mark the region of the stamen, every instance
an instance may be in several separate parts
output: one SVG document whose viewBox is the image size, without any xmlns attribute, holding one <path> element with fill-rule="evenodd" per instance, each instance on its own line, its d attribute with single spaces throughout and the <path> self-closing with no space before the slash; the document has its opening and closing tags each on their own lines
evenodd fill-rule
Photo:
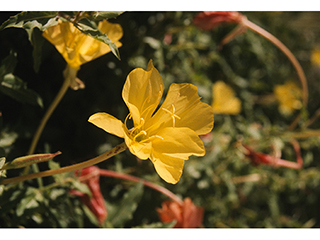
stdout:
<svg viewBox="0 0 320 240">
<path fill-rule="evenodd" d="M 136 138 L 142 135 L 143 135 L 147 136 L 147 132 L 146 132 L 142 130 L 142 131 L 139 132 L 139 133 L 134 136 L 133 140 L 136 141 Z M 143 141 L 143 140 L 142 139 L 142 141 Z M 140 140 L 140 142 L 141 142 L 141 141 Z"/>
<path fill-rule="evenodd" d="M 156 135 L 154 135 L 150 136 L 150 137 L 139 142 L 139 143 L 143 143 L 149 141 L 154 138 L 158 138 L 162 140 L 164 140 L 164 138 L 160 136 Z"/>
</svg>

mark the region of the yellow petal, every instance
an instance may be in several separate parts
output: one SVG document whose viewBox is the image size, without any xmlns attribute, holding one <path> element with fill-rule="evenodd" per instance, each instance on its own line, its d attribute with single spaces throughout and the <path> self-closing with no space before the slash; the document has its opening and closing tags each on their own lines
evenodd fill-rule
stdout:
<svg viewBox="0 0 320 240">
<path fill-rule="evenodd" d="M 154 129 L 158 128 L 160 124 L 164 127 L 187 127 L 195 131 L 198 135 L 202 135 L 207 133 L 211 131 L 213 127 L 214 119 L 212 107 L 205 103 L 200 101 L 200 98 L 197 92 L 197 87 L 191 84 L 172 84 L 169 89 L 167 96 L 165 100 L 160 108 L 152 118 L 148 125 Z"/>
<path fill-rule="evenodd" d="M 275 85 L 274 90 L 275 96 L 279 102 L 279 110 L 282 114 L 287 115 L 288 115 L 292 114 L 294 110 L 299 109 L 302 107 L 301 98 L 302 92 L 300 88 L 293 82 L 289 81 L 282 85 Z"/>
<path fill-rule="evenodd" d="M 151 60 L 150 60 L 146 71 L 140 68 L 137 68 L 130 72 L 127 78 L 123 89 L 122 96 L 132 115 L 133 120 L 135 125 L 139 125 L 142 117 L 146 122 L 148 118 L 150 118 L 160 102 L 164 87 L 163 84 L 162 79 L 158 71 L 154 67 Z"/>
<path fill-rule="evenodd" d="M 185 160 L 187 160 L 190 155 L 202 156 L 206 153 L 202 141 L 194 131 L 188 128 L 167 127 L 160 130 L 157 134 L 158 137 L 155 137 L 152 141 L 152 148 L 153 154 L 160 155 L 164 155 Z"/>
<path fill-rule="evenodd" d="M 149 158 L 150 156 L 152 147 L 151 142 L 140 143 L 131 139 L 126 135 L 125 136 L 125 142 L 128 147 L 128 148 L 132 154 L 143 160 L 145 160 Z"/>
<path fill-rule="evenodd" d="M 177 183 L 179 180 L 182 174 L 184 164 L 184 160 L 167 156 L 165 155 L 160 155 L 154 154 L 151 159 L 157 172 L 159 176 L 167 182 L 173 184 Z"/>
<path fill-rule="evenodd" d="M 320 66 L 320 49 L 318 48 L 314 49 L 313 49 L 311 53 L 311 62 L 316 65 Z"/>
<path fill-rule="evenodd" d="M 213 100 L 212 105 L 214 113 L 219 114 L 233 114 L 235 115 L 240 113 L 241 109 L 241 103 L 240 99 L 236 98 L 235 95 L 234 91 L 227 85 L 223 82 L 222 81 L 218 81 L 213 85 L 212 90 Z"/>
<path fill-rule="evenodd" d="M 99 113 L 93 114 L 88 120 L 88 121 L 107 132 L 111 134 L 115 135 L 119 137 L 124 138 L 125 134 L 123 128 L 123 123 L 119 120 L 111 115 L 101 112 Z"/>
<path fill-rule="evenodd" d="M 98 28 L 101 32 L 106 34 L 111 41 L 117 45 L 117 47 L 119 47 L 123 44 L 117 40 L 119 40 L 121 39 L 123 35 L 123 31 L 121 25 L 119 24 L 114 23 L 110 23 L 106 20 L 102 20 L 104 21 L 100 21 L 98 25 Z"/>
<path fill-rule="evenodd" d="M 64 22 L 60 21 L 58 24 L 49 28 L 43 32 L 43 36 L 52 43 L 61 54 L 69 65 L 74 68 L 79 68 L 83 64 L 94 59 L 99 57 L 111 51 L 107 44 L 101 42 L 83 33 L 75 27 L 69 22 Z M 103 23 L 99 23 L 99 27 L 101 27 L 103 33 L 110 31 L 110 40 L 114 42 L 119 48 L 122 44 L 118 41 L 122 34 L 122 30 L 120 25 L 108 23 L 108 24 Z"/>
</svg>

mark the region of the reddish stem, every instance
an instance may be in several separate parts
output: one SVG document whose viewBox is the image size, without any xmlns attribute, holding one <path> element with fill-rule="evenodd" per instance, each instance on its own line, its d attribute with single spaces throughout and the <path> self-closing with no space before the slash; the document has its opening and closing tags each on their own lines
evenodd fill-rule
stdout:
<svg viewBox="0 0 320 240">
<path fill-rule="evenodd" d="M 183 205 L 183 201 L 173 193 L 167 189 L 163 187 L 152 183 L 146 180 L 136 177 L 126 174 L 103 169 L 100 169 L 99 172 L 100 176 L 111 177 L 127 180 L 135 182 L 141 182 L 146 186 L 151 188 L 167 196 L 177 203 L 182 206 Z"/>
<path fill-rule="evenodd" d="M 303 70 L 301 66 L 298 61 L 289 49 L 279 40 L 271 34 L 252 22 L 250 21 L 245 17 L 242 20 L 242 24 L 243 24 L 250 29 L 257 33 L 261 35 L 270 41 L 276 46 L 286 55 L 293 65 L 296 70 L 300 80 L 302 86 L 303 94 L 303 102 L 306 107 L 308 100 L 308 90 L 307 81 Z"/>
</svg>

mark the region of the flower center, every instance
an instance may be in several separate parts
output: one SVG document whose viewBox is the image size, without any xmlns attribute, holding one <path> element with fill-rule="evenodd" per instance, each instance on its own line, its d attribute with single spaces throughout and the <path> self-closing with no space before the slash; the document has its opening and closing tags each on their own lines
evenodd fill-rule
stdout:
<svg viewBox="0 0 320 240">
<path fill-rule="evenodd" d="M 127 135 L 131 138 L 130 139 L 134 141 L 134 142 L 143 143 L 147 142 L 155 138 L 159 138 L 163 140 L 163 138 L 162 137 L 157 135 L 153 135 L 149 137 L 147 132 L 146 131 L 142 129 L 144 125 L 145 122 L 143 118 L 140 119 L 140 123 L 136 126 L 135 125 L 132 129 L 128 130 L 127 126 L 127 122 L 128 118 L 131 119 L 131 113 L 129 113 L 124 122 L 124 123 L 126 130 Z"/>
</svg>

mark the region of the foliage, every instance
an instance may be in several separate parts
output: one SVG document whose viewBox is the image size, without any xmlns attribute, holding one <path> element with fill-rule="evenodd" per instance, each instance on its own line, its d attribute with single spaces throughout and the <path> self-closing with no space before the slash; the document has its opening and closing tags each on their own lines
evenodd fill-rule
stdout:
<svg viewBox="0 0 320 240">
<path fill-rule="evenodd" d="M 203 31 L 191 23 L 197 12 L 84 12 L 80 14 L 75 12 L 0 12 L 0 62 L 0 168 L 6 163 L 27 154 L 33 136 L 45 112 L 62 85 L 65 61 L 52 45 L 41 36 L 42 31 L 55 24 L 58 16 L 74 23 L 83 32 L 109 45 L 113 54 L 107 54 L 81 66 L 77 76 L 85 83 L 85 88 L 77 91 L 69 90 L 59 104 L 44 129 L 36 149 L 36 153 L 49 153 L 61 151 L 61 155 L 28 169 L 29 173 L 54 169 L 87 160 L 109 150 L 121 142 L 120 138 L 106 133 L 88 122 L 88 117 L 97 112 L 107 112 L 123 121 L 129 113 L 121 97 L 122 88 L 127 76 L 132 69 L 139 67 L 146 69 L 150 58 L 162 77 L 166 92 L 171 83 L 191 83 L 197 86 L 203 102 L 210 104 L 213 98 L 211 88 L 216 81 L 223 81 L 231 87 L 242 104 L 240 115 L 216 115 L 213 131 L 202 138 L 206 149 L 206 155 L 202 157 L 191 157 L 185 164 L 181 179 L 174 185 L 165 182 L 156 174 L 151 161 L 141 161 L 127 151 L 99 164 L 100 168 L 133 175 L 164 187 L 183 198 L 189 197 L 196 205 L 204 208 L 203 227 L 320 227 L 319 202 L 320 198 L 319 121 L 307 125 L 320 107 L 319 94 L 319 67 L 310 61 L 312 52 L 319 44 L 320 28 L 313 23 L 319 18 L 318 14 L 309 12 L 254 12 L 242 13 L 252 21 L 277 37 L 293 52 L 305 71 L 309 86 L 309 102 L 306 107 L 296 111 L 291 115 L 282 115 L 279 111 L 277 102 L 268 102 L 275 85 L 283 84 L 288 80 L 299 82 L 295 70 L 286 56 L 268 40 L 249 30 L 238 36 L 218 50 L 219 42 L 234 28 L 236 24 L 224 24 L 210 31 Z M 80 227 L 173 227 L 174 223 L 161 223 L 156 211 L 167 198 L 160 193 L 137 183 L 114 178 L 100 177 L 100 185 L 108 213 L 106 221 L 100 226 L 95 217 L 78 197 L 69 193 L 71 189 L 90 194 L 86 186 L 72 172 L 6 185 L 0 185 L 0 227 Z M 257 151 L 272 155 L 272 151 L 282 153 L 281 159 L 296 161 L 295 151 L 290 141 L 294 137 L 299 143 L 304 164 L 301 170 L 265 165 L 253 166 L 239 146 L 239 142 L 244 142 Z M 123 46 L 118 49 L 96 27 L 96 23 L 105 18 L 122 26 L 124 34 L 121 40 Z M 8 169 L 0 173 L 1 179 L 15 177 L 23 174 L 23 169 Z M 294 130 L 287 129 L 301 111 L 302 117 Z"/>
</svg>

